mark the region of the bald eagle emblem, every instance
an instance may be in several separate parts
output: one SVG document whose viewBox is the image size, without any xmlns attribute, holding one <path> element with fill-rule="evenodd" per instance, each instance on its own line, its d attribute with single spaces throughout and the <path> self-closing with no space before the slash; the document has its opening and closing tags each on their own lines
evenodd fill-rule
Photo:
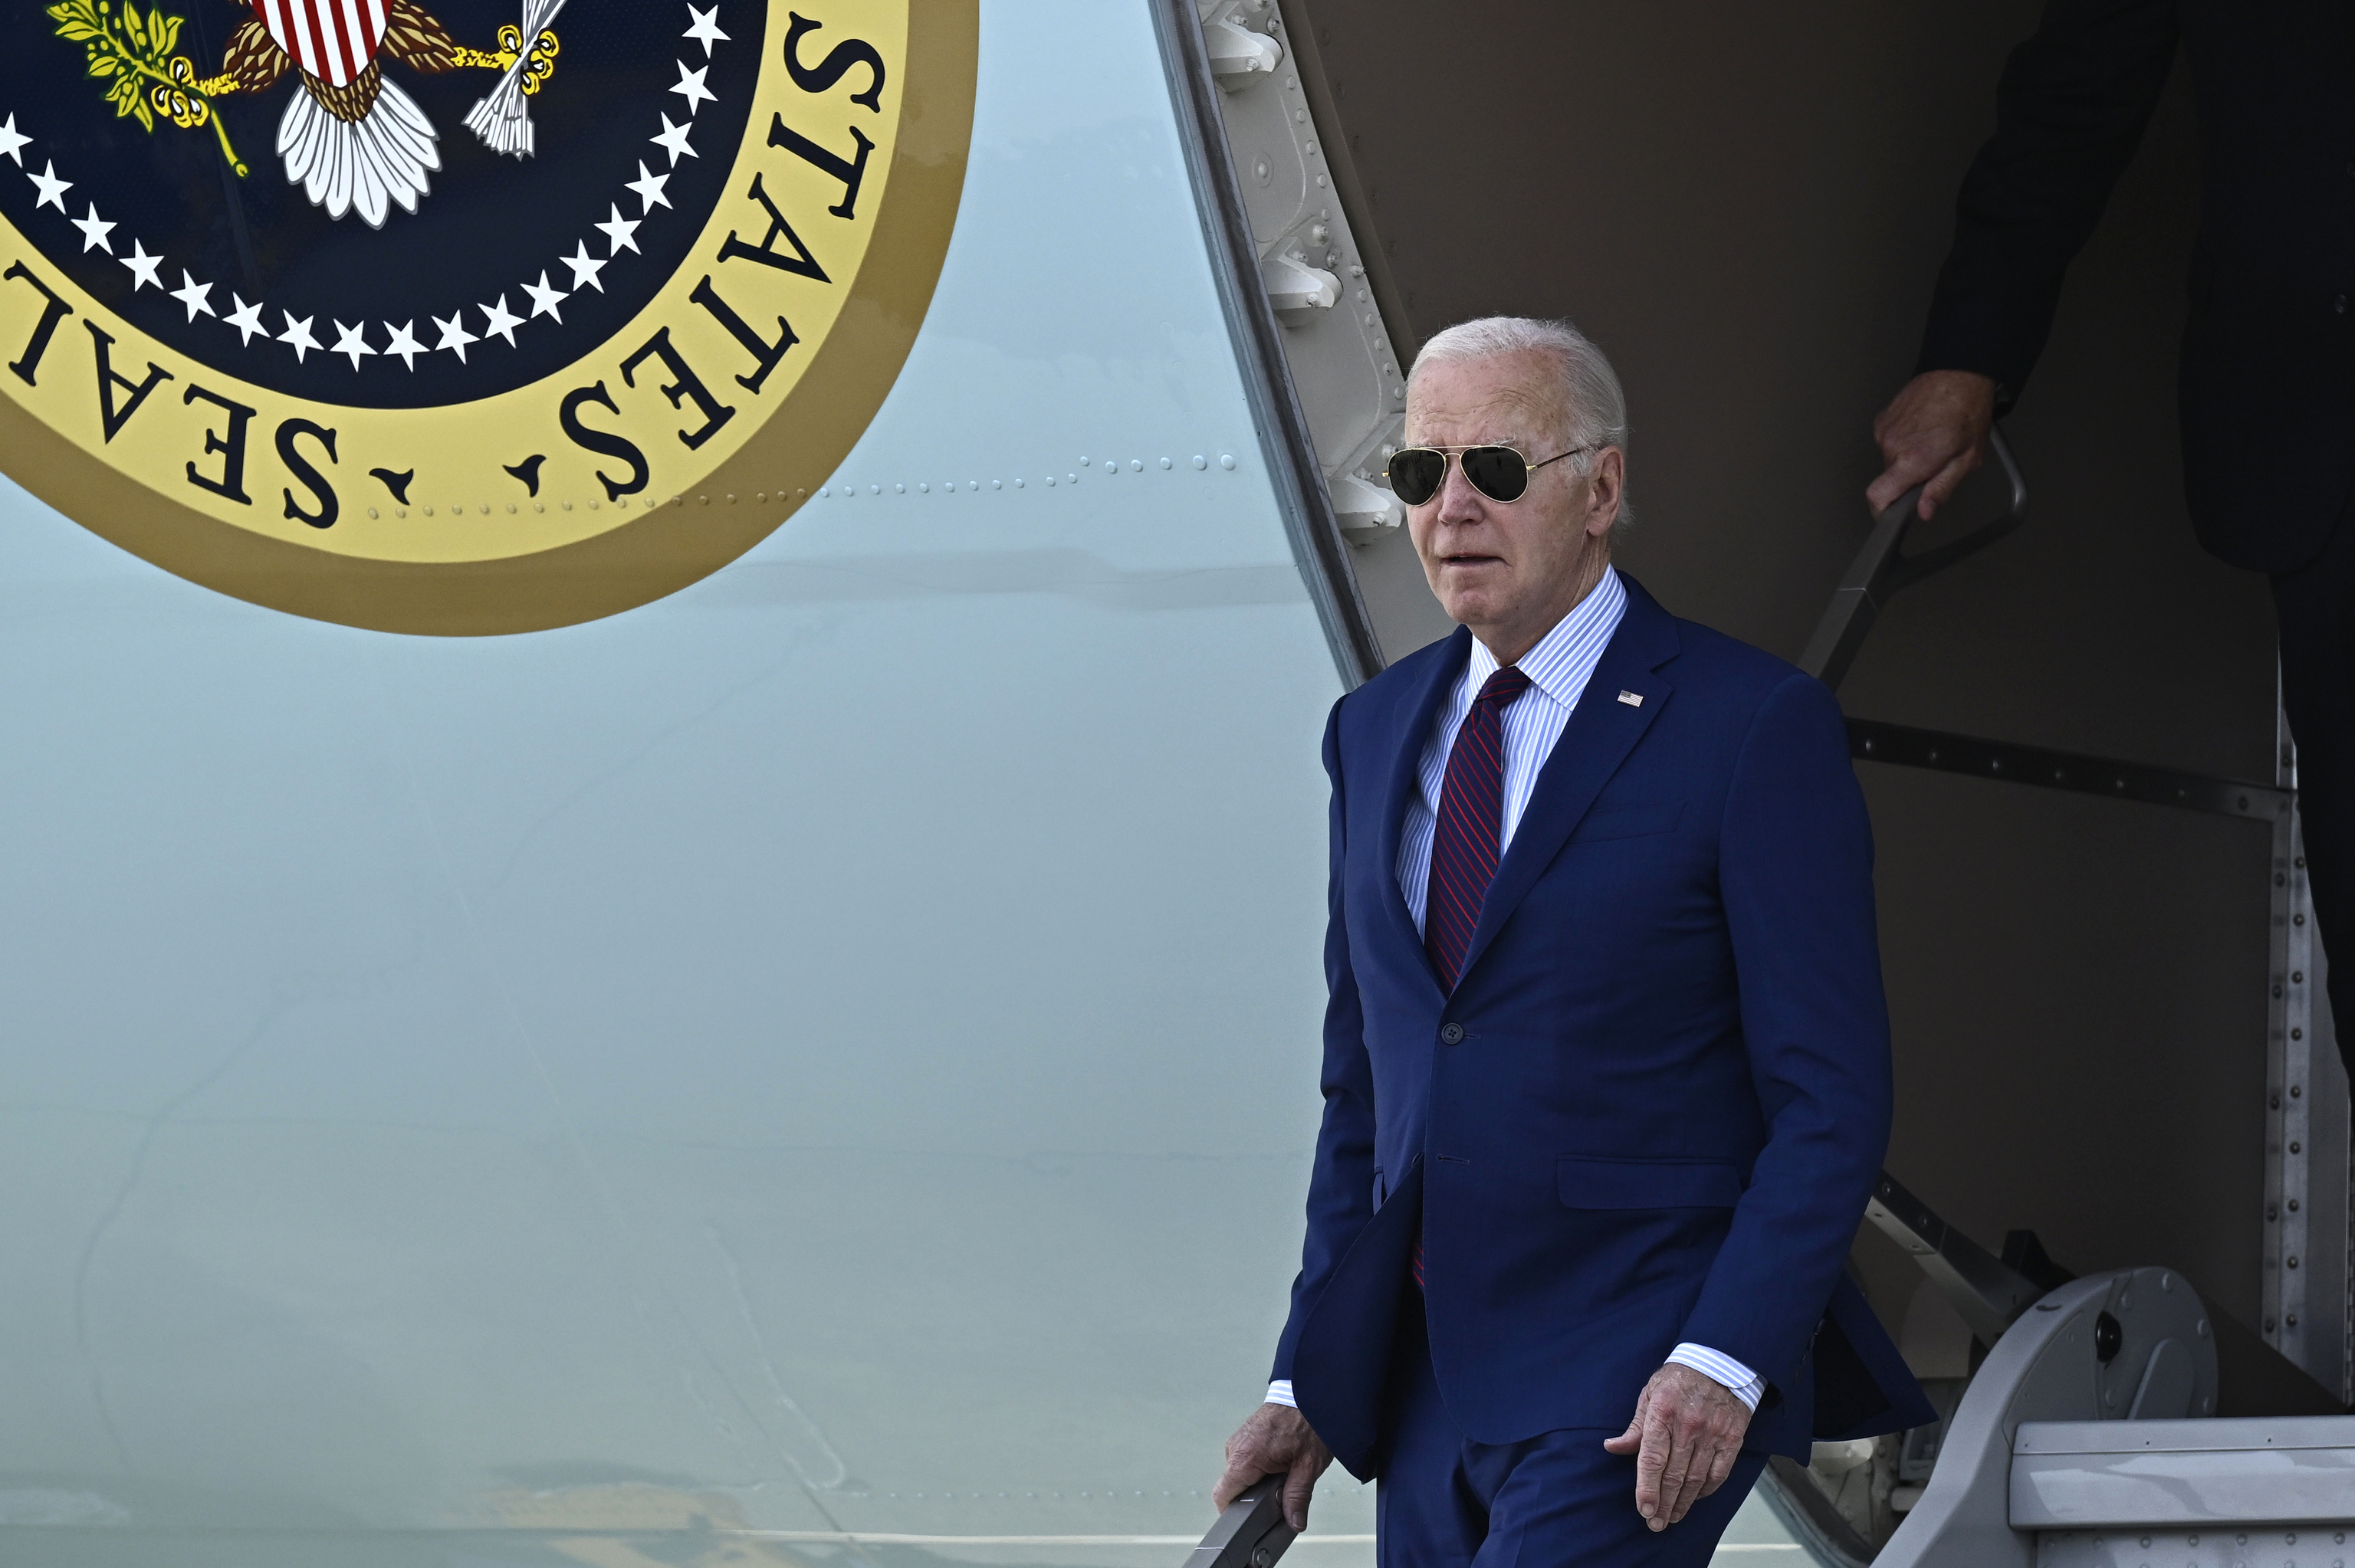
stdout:
<svg viewBox="0 0 2355 1568">
<path fill-rule="evenodd" d="M 384 73 L 385 60 L 427 75 L 473 68 L 497 71 L 497 80 L 466 115 L 464 124 L 492 151 L 526 158 L 537 150 L 527 101 L 553 77 L 559 45 L 552 25 L 567 0 L 523 0 L 520 22 L 499 27 L 494 50 L 463 46 L 415 0 L 250 0 L 250 13 L 229 35 L 218 73 L 203 77 L 187 56 L 175 52 L 184 19 L 155 9 L 143 15 L 131 0 L 63 0 L 47 8 L 60 37 L 84 45 L 90 76 L 102 79 L 119 117 L 134 118 L 152 132 L 160 119 L 186 129 L 211 128 L 237 175 L 248 175 L 212 105 L 220 97 L 270 91 L 290 72 L 298 79 L 277 126 L 276 147 L 289 180 L 334 219 L 356 213 L 371 228 L 382 227 L 393 205 L 413 215 L 440 167 L 438 131 L 417 103 Z"/>
</svg>

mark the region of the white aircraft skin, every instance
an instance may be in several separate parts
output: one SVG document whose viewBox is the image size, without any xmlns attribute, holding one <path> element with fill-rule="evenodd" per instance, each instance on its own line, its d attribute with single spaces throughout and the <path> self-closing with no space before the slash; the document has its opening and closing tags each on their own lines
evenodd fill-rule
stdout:
<svg viewBox="0 0 2355 1568">
<path fill-rule="evenodd" d="M 9 486 L 0 550 L 7 1008 L 0 1157 L 12 1264 L 0 1277 L 10 1395 L 0 1405 L 0 1556 L 16 1564 L 644 1563 L 692 1526 L 776 1563 L 842 1555 L 845 1538 L 1018 1538 L 1008 1562 L 1158 1562 L 1201 1532 L 1219 1438 L 1257 1393 L 1290 1273 L 1314 1118 L 1325 824 L 1317 738 L 1338 680 L 1277 515 L 1211 277 L 1146 8 L 1029 0 L 984 7 L 979 108 L 957 236 L 922 338 L 887 405 L 831 484 L 747 558 L 665 601 L 558 632 L 445 641 L 362 632 L 236 602 L 148 567 Z M 1321 1532 L 1363 1536 L 1371 1501 L 1351 1483 L 1319 1512 Z"/>
</svg>

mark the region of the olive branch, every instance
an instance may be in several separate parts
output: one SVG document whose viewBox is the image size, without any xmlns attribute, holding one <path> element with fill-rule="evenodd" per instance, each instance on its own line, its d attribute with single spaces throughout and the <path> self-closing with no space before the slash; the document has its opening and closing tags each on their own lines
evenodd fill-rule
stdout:
<svg viewBox="0 0 2355 1568">
<path fill-rule="evenodd" d="M 186 130 L 211 124 L 227 160 L 240 177 L 248 173 L 247 165 L 238 157 L 204 88 L 218 84 L 202 82 L 188 58 L 173 52 L 185 19 L 165 15 L 159 5 L 143 16 L 131 0 L 62 0 L 45 8 L 61 39 L 84 44 L 89 76 L 110 82 L 105 94 L 119 117 L 135 118 L 151 133 L 159 116 Z"/>
</svg>

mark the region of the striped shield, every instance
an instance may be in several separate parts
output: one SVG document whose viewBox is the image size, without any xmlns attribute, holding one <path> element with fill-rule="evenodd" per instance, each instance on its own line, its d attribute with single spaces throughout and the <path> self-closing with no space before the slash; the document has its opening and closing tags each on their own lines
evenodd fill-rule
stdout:
<svg viewBox="0 0 2355 1568">
<path fill-rule="evenodd" d="M 250 0 L 274 42 L 309 74 L 338 88 L 347 85 L 364 71 L 378 48 L 386 29 L 385 0 Z"/>
</svg>

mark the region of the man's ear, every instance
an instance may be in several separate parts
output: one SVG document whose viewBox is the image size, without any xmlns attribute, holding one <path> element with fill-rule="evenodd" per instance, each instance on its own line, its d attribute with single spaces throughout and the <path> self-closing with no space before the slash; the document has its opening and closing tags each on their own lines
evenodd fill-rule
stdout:
<svg viewBox="0 0 2355 1568">
<path fill-rule="evenodd" d="M 1618 516 L 1624 491 L 1625 461 L 1623 451 L 1616 447 L 1604 447 L 1597 455 L 1588 476 L 1589 491 L 1584 531 L 1592 537 L 1601 538 L 1608 533 Z"/>
</svg>

